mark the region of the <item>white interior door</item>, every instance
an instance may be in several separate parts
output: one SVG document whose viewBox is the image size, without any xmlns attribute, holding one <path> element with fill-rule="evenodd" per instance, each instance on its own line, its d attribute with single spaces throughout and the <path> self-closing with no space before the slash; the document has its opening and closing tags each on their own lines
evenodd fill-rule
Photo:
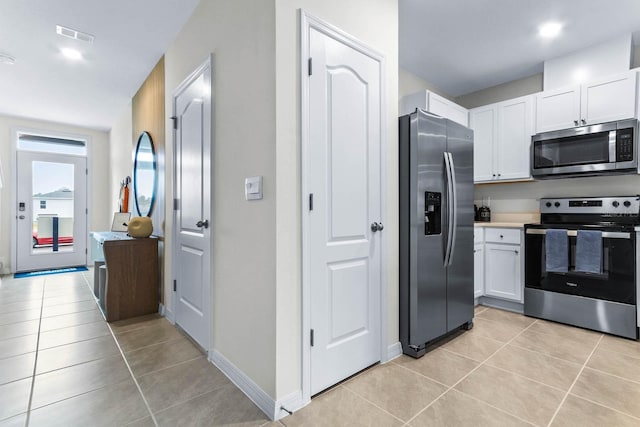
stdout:
<svg viewBox="0 0 640 427">
<path fill-rule="evenodd" d="M 175 322 L 206 350 L 209 350 L 211 334 L 211 221 L 211 73 L 211 61 L 207 61 L 176 90 L 173 101 L 176 124 L 175 137 L 175 196 L 177 200 L 174 225 L 175 229 L 175 240 L 173 254 L 176 284 L 175 289 Z"/>
<path fill-rule="evenodd" d="M 19 150 L 17 154 L 16 207 L 16 272 L 87 265 L 87 157 Z"/>
<path fill-rule="evenodd" d="M 381 223 L 381 65 L 379 61 L 311 27 L 309 35 L 312 73 L 309 77 L 309 143 L 306 174 L 309 192 L 313 194 L 313 205 L 308 211 L 308 236 L 311 326 L 313 337 L 310 360 L 312 395 L 373 364 L 380 360 L 380 335 L 381 231 L 372 231 L 372 223 Z"/>
</svg>

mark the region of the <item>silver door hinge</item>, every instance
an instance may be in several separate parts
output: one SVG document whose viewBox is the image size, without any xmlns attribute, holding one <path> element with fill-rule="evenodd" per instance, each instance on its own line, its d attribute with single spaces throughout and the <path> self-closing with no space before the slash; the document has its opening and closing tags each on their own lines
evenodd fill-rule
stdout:
<svg viewBox="0 0 640 427">
<path fill-rule="evenodd" d="M 312 74 L 312 60 L 311 56 L 308 60 L 308 75 L 311 76 Z"/>
<path fill-rule="evenodd" d="M 175 116 L 171 116 L 170 118 L 173 122 L 173 129 L 178 129 L 178 118 Z"/>
<path fill-rule="evenodd" d="M 313 347 L 314 345 L 314 329 L 311 329 L 310 332 L 310 346 Z"/>
<path fill-rule="evenodd" d="M 175 198 L 173 200 L 173 209 L 175 210 L 179 210 L 179 199 Z"/>
<path fill-rule="evenodd" d="M 312 211 L 313 209 L 313 193 L 310 193 L 309 196 L 309 210 Z"/>
<path fill-rule="evenodd" d="M 85 248 L 85 254 L 88 254 L 88 248 Z"/>
<path fill-rule="evenodd" d="M 85 209 L 85 214 L 89 215 L 88 214 L 88 208 Z"/>
<path fill-rule="evenodd" d="M 88 168 L 85 169 L 85 174 L 88 175 Z"/>
<path fill-rule="evenodd" d="M 173 283 L 173 291 L 176 292 L 177 290 L 177 280 L 174 280 Z"/>
</svg>

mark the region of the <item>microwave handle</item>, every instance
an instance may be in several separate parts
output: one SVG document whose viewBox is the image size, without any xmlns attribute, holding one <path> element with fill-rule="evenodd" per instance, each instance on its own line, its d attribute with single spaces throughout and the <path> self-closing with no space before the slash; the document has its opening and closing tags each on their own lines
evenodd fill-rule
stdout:
<svg viewBox="0 0 640 427">
<path fill-rule="evenodd" d="M 617 134 L 616 130 L 612 130 L 610 131 L 609 132 L 609 162 L 616 162 L 616 146 Z"/>
</svg>

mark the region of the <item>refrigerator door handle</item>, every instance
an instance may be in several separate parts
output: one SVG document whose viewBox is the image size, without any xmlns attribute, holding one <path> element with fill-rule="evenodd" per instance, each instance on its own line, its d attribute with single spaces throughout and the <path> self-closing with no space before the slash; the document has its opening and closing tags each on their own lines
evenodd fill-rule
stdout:
<svg viewBox="0 0 640 427">
<path fill-rule="evenodd" d="M 444 156 L 446 176 L 447 196 L 447 213 L 448 217 L 447 226 L 447 240 L 444 258 L 444 267 L 447 267 L 450 263 L 453 233 L 454 229 L 452 221 L 452 214 L 454 209 L 453 204 L 454 200 L 453 185 L 453 180 L 451 168 L 451 158 L 449 152 L 444 152 Z"/>
<path fill-rule="evenodd" d="M 450 247 L 448 265 L 452 265 L 455 248 L 456 237 L 457 227 L 457 208 L 458 204 L 457 195 L 457 184 L 454 161 L 452 153 L 448 153 L 449 159 L 449 163 L 451 178 L 451 182 L 452 204 L 451 202 L 452 209 L 450 212 Z"/>
</svg>

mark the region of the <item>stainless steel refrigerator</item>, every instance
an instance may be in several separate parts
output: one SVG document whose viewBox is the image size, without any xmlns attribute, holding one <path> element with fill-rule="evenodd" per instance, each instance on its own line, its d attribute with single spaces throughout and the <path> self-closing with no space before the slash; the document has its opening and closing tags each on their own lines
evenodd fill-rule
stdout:
<svg viewBox="0 0 640 427">
<path fill-rule="evenodd" d="M 415 357 L 424 356 L 426 345 L 457 328 L 472 328 L 474 315 L 473 196 L 473 131 L 447 119 L 418 109 L 413 113 L 399 118 L 400 236 L 400 340 L 405 354 Z"/>
</svg>

